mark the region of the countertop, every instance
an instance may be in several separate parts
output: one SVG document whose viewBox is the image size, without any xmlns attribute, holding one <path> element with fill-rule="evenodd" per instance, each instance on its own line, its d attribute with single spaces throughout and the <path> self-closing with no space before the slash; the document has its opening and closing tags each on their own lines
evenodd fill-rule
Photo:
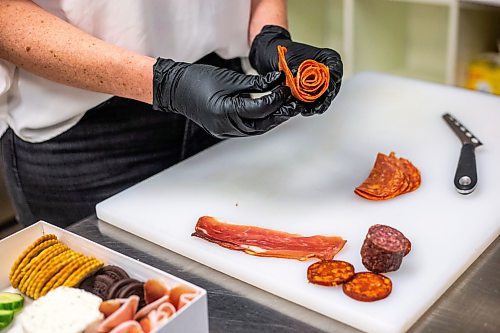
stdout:
<svg viewBox="0 0 500 333">
<path fill-rule="evenodd" d="M 282 332 L 286 333 L 311 332 L 359 332 L 358 330 L 285 300 L 212 269 L 101 221 L 94 215 L 67 228 L 68 230 L 107 247 L 191 282 L 207 290 L 210 332 L 248 333 L 253 332 Z M 500 332 L 500 238 L 497 238 L 487 249 L 449 289 L 412 327 L 408 332 Z M 420 292 L 415 289 L 415 298 Z"/>
</svg>

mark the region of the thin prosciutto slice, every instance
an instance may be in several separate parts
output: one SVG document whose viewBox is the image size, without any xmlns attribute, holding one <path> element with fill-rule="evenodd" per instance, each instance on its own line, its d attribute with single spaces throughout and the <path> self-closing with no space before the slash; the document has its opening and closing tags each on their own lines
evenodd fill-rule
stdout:
<svg viewBox="0 0 500 333">
<path fill-rule="evenodd" d="M 257 256 L 296 259 L 303 261 L 314 257 L 324 260 L 330 260 L 342 249 L 346 242 L 345 240 L 337 236 L 325 236 L 321 235 L 305 236 L 252 226 L 238 225 L 223 223 L 212 217 L 206 216 L 200 217 L 195 227 L 195 231 L 192 235 L 209 241 L 230 249 L 235 250 L 243 251 L 248 254 Z"/>
</svg>

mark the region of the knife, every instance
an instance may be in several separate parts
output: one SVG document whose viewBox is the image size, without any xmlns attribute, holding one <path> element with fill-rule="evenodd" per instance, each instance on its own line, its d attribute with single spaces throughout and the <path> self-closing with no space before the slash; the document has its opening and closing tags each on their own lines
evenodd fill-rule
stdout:
<svg viewBox="0 0 500 333">
<path fill-rule="evenodd" d="M 469 194 L 473 192 L 477 183 L 477 176 L 475 156 L 475 148 L 482 145 L 479 139 L 475 136 L 466 128 L 458 120 L 448 113 L 445 113 L 442 117 L 459 138 L 462 143 L 461 151 L 454 179 L 454 184 L 457 191 L 461 194 Z"/>
</svg>

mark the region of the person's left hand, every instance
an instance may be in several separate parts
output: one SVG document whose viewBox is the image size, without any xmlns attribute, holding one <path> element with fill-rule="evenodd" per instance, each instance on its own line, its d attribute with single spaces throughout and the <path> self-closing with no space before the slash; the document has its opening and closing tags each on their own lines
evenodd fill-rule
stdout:
<svg viewBox="0 0 500 333">
<path fill-rule="evenodd" d="M 279 26 L 267 25 L 261 31 L 255 38 L 252 44 L 249 57 L 251 65 L 262 75 L 274 71 L 278 71 L 278 59 L 277 46 L 280 45 L 287 48 L 286 56 L 286 61 L 293 74 L 295 75 L 299 66 L 304 60 L 311 59 L 323 63 L 329 68 L 330 76 L 330 82 L 327 91 L 316 101 L 312 103 L 299 102 L 298 110 L 302 115 L 307 116 L 315 114 L 320 114 L 326 111 L 337 94 L 340 88 L 343 72 L 343 66 L 340 56 L 336 51 L 326 48 L 319 48 L 305 44 L 292 41 L 290 34 L 287 30 Z"/>
</svg>

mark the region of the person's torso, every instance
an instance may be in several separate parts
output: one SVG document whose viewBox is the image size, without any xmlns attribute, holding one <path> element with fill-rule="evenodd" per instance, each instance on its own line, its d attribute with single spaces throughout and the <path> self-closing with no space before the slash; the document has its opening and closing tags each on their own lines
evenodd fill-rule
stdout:
<svg viewBox="0 0 500 333">
<path fill-rule="evenodd" d="M 149 0 L 145 1 L 131 0 L 95 0 L 91 1 L 75 0 L 52 1 L 48 0 L 34 0 L 40 7 L 88 33 L 105 41 L 148 56 L 169 58 L 176 61 L 193 62 L 214 51 L 223 58 L 230 58 L 246 56 L 248 52 L 247 36 L 250 11 L 250 0 Z M 7 123 L 22 139 L 34 142 L 43 141 L 51 138 L 73 126 L 83 115 L 85 111 L 110 97 L 109 95 L 87 91 L 70 87 L 47 80 L 18 68 L 14 76 L 4 75 L 5 81 L 12 82 L 7 93 L 7 105 L 0 109 L 0 133 Z M 6 67 L 6 62 L 0 62 L 0 66 Z M 0 69 L 0 81 L 2 81 L 2 73 Z"/>
</svg>

